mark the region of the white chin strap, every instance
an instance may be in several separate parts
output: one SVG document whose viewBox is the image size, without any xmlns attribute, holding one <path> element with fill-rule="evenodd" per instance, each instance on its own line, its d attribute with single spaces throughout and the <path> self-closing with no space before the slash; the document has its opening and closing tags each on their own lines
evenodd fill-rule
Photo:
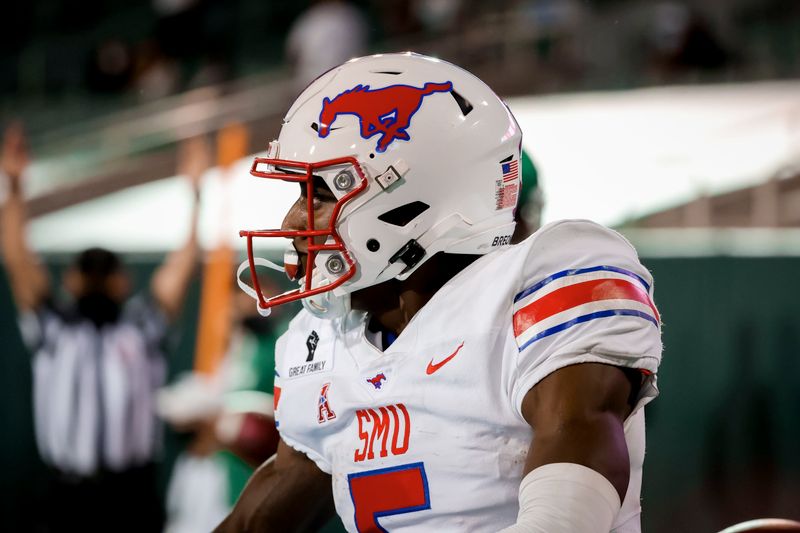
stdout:
<svg viewBox="0 0 800 533">
<path fill-rule="evenodd" d="M 332 291 L 328 291 L 302 299 L 303 307 L 317 318 L 332 319 L 344 316 L 350 311 L 350 293 L 339 296 L 334 295 Z"/>
<path fill-rule="evenodd" d="M 259 304 L 259 296 L 254 288 L 245 283 L 241 278 L 242 273 L 250 267 L 250 263 L 249 260 L 245 260 L 238 267 L 236 275 L 238 284 L 241 290 L 256 301 L 257 305 L 257 311 L 261 316 L 266 317 L 271 314 L 271 308 L 262 308 Z M 286 270 L 281 266 L 273 262 L 263 258 L 255 257 L 253 262 L 257 266 L 264 266 L 278 271 L 283 273 Z M 256 272 L 252 272 L 251 275 L 256 276 Z"/>
<path fill-rule="evenodd" d="M 346 315 L 350 310 L 350 294 L 336 295 L 330 290 L 302 299 L 303 307 L 312 314 L 318 318 L 331 319 Z M 320 268 L 317 268 L 312 275 L 312 287 L 318 287 L 323 286 L 331 282 L 321 274 Z M 301 286 L 304 282 L 300 280 Z"/>
<path fill-rule="evenodd" d="M 303 307 L 317 317 L 330 319 L 346 315 L 350 310 L 350 295 L 335 296 L 331 290 L 302 299 Z M 249 260 L 244 260 L 237 269 L 237 282 L 241 290 L 256 301 L 258 313 L 265 318 L 271 314 L 271 308 L 262 308 L 259 304 L 259 297 L 255 289 L 242 280 L 242 273 L 250 267 Z M 255 266 L 264 266 L 285 273 L 285 268 L 264 258 L 254 257 Z M 319 283 L 329 282 L 318 277 L 315 271 L 313 278 Z M 304 276 L 297 282 L 302 286 L 304 282 Z"/>
</svg>

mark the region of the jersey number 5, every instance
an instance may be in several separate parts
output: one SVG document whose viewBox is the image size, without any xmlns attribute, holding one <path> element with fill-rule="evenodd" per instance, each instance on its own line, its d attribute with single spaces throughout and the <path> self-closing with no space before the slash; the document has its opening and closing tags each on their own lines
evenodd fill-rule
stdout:
<svg viewBox="0 0 800 533">
<path fill-rule="evenodd" d="M 426 474 L 423 462 L 414 463 L 352 474 L 348 475 L 349 488 L 355 511 L 355 522 L 358 531 L 363 533 L 387 532 L 378 522 L 378 518 L 388 516 L 430 509 L 430 499 Z"/>
</svg>

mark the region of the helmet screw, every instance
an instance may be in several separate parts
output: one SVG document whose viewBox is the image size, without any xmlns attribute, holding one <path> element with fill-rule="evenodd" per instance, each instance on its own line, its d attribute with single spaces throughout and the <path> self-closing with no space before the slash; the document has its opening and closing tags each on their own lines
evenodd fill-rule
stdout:
<svg viewBox="0 0 800 533">
<path fill-rule="evenodd" d="M 334 181 L 335 188 L 340 191 L 344 191 L 348 190 L 353 187 L 354 182 L 354 178 L 351 172 L 344 170 L 341 171 L 335 176 Z"/>
<path fill-rule="evenodd" d="M 366 245 L 368 250 L 372 252 L 374 252 L 378 251 L 380 247 L 380 242 L 375 239 L 370 238 L 367 242 Z"/>
<path fill-rule="evenodd" d="M 332 255 L 326 262 L 326 267 L 329 273 L 336 275 L 340 274 L 344 269 L 344 263 L 342 259 L 339 255 Z"/>
</svg>

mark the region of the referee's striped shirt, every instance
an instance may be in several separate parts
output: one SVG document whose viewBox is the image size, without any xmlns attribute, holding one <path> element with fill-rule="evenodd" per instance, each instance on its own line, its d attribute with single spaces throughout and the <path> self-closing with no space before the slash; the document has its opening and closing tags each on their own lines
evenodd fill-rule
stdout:
<svg viewBox="0 0 800 533">
<path fill-rule="evenodd" d="M 19 319 L 23 338 L 33 356 L 34 422 L 38 449 L 45 462 L 65 473 L 80 476 L 91 476 L 103 470 L 119 471 L 151 461 L 160 447 L 160 430 L 155 418 L 154 406 L 156 389 L 164 383 L 165 370 L 161 347 L 166 330 L 166 318 L 151 298 L 141 295 L 131 299 L 125 306 L 119 321 L 97 328 L 88 320 L 71 317 L 49 305 L 21 315 Z"/>
</svg>

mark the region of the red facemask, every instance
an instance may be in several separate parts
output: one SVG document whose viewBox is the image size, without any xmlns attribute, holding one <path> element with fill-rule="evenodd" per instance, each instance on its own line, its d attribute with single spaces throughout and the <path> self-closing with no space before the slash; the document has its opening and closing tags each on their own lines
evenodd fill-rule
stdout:
<svg viewBox="0 0 800 533">
<path fill-rule="evenodd" d="M 356 271 L 356 264 L 348 252 L 345 245 L 336 230 L 338 217 L 344 204 L 367 187 L 367 179 L 357 160 L 353 157 L 342 157 L 314 163 L 298 162 L 267 157 L 255 159 L 251 167 L 250 174 L 256 177 L 280 180 L 305 184 L 307 208 L 306 229 L 292 230 L 240 230 L 239 235 L 247 239 L 247 249 L 252 285 L 256 295 L 259 310 L 264 311 L 281 304 L 298 300 L 335 289 L 353 277 Z M 301 287 L 273 297 L 265 296 L 255 272 L 257 263 L 253 253 L 253 238 L 306 238 L 308 245 L 308 253 L 304 275 L 304 281 Z M 335 204 L 326 228 L 317 229 L 315 225 L 315 214 L 314 203 L 315 197 L 314 176 L 320 172 L 328 172 L 342 166 L 333 181 L 339 191 L 347 191 Z M 322 286 L 312 287 L 312 279 L 316 256 L 321 251 L 338 251 L 338 261 L 328 266 L 328 270 L 338 277 L 330 283 Z M 324 238 L 324 244 L 315 244 L 314 239 L 320 237 Z M 258 170 L 259 165 L 267 165 L 267 170 Z M 334 261 L 334 256 L 329 261 Z"/>
</svg>

